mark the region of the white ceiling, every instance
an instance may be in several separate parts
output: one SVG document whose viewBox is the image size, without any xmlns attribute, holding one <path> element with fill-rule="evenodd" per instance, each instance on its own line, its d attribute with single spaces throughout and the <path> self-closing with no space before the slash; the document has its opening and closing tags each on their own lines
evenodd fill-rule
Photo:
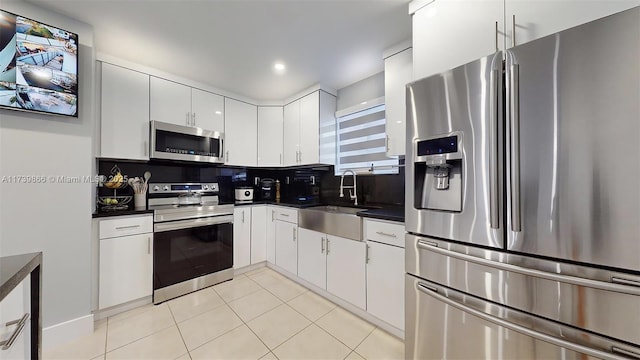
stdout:
<svg viewBox="0 0 640 360">
<path fill-rule="evenodd" d="M 382 50 L 411 38 L 411 19 L 408 13 L 408 0 L 170 0 L 27 0 L 29 2 L 87 23 L 94 27 L 96 51 L 203 83 L 260 101 L 283 100 L 317 83 L 339 89 L 383 70 Z M 288 65 L 284 75 L 274 74 L 273 65 L 278 60 Z"/>
</svg>

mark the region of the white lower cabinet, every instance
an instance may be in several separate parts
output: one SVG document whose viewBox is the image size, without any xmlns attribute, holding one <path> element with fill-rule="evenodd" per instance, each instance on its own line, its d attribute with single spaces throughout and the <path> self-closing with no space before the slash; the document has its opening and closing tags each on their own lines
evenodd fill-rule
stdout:
<svg viewBox="0 0 640 360">
<path fill-rule="evenodd" d="M 327 261 L 325 252 L 326 240 L 326 234 L 315 231 L 301 228 L 298 231 L 298 276 L 303 279 L 323 289 L 326 289 L 327 283 Z"/>
<path fill-rule="evenodd" d="M 153 221 L 151 216 L 114 218 L 100 221 L 99 260 L 99 286 L 98 305 L 99 309 L 103 309 L 152 295 L 153 289 L 153 237 L 152 228 L 147 225 Z M 109 229 L 118 229 L 127 230 L 126 235 L 122 236 L 108 236 L 116 234 Z"/>
<path fill-rule="evenodd" d="M 251 264 L 251 209 L 248 205 L 241 207 L 236 207 L 234 211 L 233 238 L 233 267 L 237 269 Z"/>
<path fill-rule="evenodd" d="M 251 243 L 250 260 L 251 264 L 258 263 L 267 260 L 267 235 L 266 231 L 268 215 L 267 214 L 268 211 L 267 206 L 263 205 L 251 206 Z"/>
<path fill-rule="evenodd" d="M 404 329 L 404 285 L 405 263 L 404 238 L 405 230 L 404 224 L 396 222 L 382 220 L 364 219 L 364 233 L 367 243 L 366 271 L 367 275 L 367 312 L 399 329 Z"/>
<path fill-rule="evenodd" d="M 100 240 L 100 266 L 99 307 L 102 309 L 152 295 L 153 258 L 152 251 L 153 233 L 148 233 Z"/>
<path fill-rule="evenodd" d="M 366 267 L 367 277 L 367 312 L 381 319 L 399 329 L 404 329 L 404 279 L 405 265 L 404 267 L 405 254 L 404 249 L 399 247 L 369 241 L 366 245 L 368 246 L 367 253 L 367 263 Z"/>
<path fill-rule="evenodd" d="M 19 327 L 20 322 L 15 322 L 21 320 L 26 314 L 30 314 L 31 309 L 30 302 L 30 276 L 27 276 L 24 280 L 13 289 L 0 303 L 0 323 L 2 327 L 0 329 L 0 341 L 8 340 L 16 331 L 19 331 L 18 336 L 11 346 L 5 350 L 0 350 L 0 359 L 4 360 L 13 359 L 19 360 L 31 358 L 31 320 L 29 317 L 21 331 Z"/>
<path fill-rule="evenodd" d="M 275 264 L 285 270 L 297 276 L 298 264 L 297 234 L 298 230 L 297 224 L 292 223 L 279 220 L 275 220 L 276 245 L 275 252 Z"/>
<path fill-rule="evenodd" d="M 363 309 L 366 309 L 365 268 L 365 243 L 326 234 L 302 228 L 297 231 L 299 235 L 298 248 L 298 276 L 303 279 Z"/>
<path fill-rule="evenodd" d="M 266 236 L 266 258 L 269 263 L 276 264 L 276 254 L 275 249 L 276 241 L 276 231 L 275 222 L 276 224 L 275 213 L 276 209 L 272 206 L 267 206 Z"/>
<path fill-rule="evenodd" d="M 363 309 L 366 309 L 366 293 L 365 286 L 366 281 L 365 256 L 365 243 L 363 242 L 327 235 L 326 249 L 327 259 L 327 291 Z"/>
</svg>

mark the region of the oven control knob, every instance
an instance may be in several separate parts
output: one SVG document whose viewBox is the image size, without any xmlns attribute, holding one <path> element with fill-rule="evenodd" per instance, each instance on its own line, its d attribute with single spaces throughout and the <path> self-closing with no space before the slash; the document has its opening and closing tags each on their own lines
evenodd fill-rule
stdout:
<svg viewBox="0 0 640 360">
<path fill-rule="evenodd" d="M 203 187 L 205 191 L 208 190 L 209 190 L 209 189 L 208 185 L 204 185 L 204 187 Z"/>
<path fill-rule="evenodd" d="M 160 190 L 159 186 L 154 186 L 153 188 L 153 192 L 154 191 L 156 192 Z"/>
<path fill-rule="evenodd" d="M 163 189 L 164 191 L 168 191 L 169 189 L 169 187 L 168 186 L 164 186 Z"/>
</svg>

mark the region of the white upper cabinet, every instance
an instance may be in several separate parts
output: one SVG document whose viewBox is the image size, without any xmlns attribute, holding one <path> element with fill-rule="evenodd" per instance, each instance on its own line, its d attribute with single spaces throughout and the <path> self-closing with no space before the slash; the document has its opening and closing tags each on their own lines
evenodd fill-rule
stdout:
<svg viewBox="0 0 640 360">
<path fill-rule="evenodd" d="M 413 17 L 413 79 L 419 79 L 451 69 L 495 52 L 497 47 L 502 49 L 504 42 L 504 0 L 437 0 L 417 10 Z"/>
<path fill-rule="evenodd" d="M 416 10 L 413 16 L 413 76 L 414 80 L 434 75 L 488 55 L 496 51 L 511 48 L 513 44 L 513 29 L 515 28 L 516 46 L 566 29 L 640 5 L 640 0 L 550 0 L 546 1 L 534 0 L 436 0 Z"/>
<path fill-rule="evenodd" d="M 224 132 L 224 105 L 224 97 L 219 95 L 167 80 L 151 76 L 150 87 L 150 120 L 154 120 L 178 125 L 203 128 L 209 130 Z"/>
<path fill-rule="evenodd" d="M 258 109 L 258 151 L 257 166 L 269 166 L 271 167 L 283 165 L 283 107 L 279 106 L 260 106 Z"/>
<path fill-rule="evenodd" d="M 101 63 L 101 129 L 100 156 L 106 158 L 112 158 L 138 160 L 149 160 L 149 75 L 106 63 Z"/>
<path fill-rule="evenodd" d="M 536 39 L 625 10 L 640 5 L 640 0 L 564 0 L 550 1 L 528 0 L 506 0 L 505 5 L 506 33 L 507 33 L 506 48 L 513 48 L 513 29 L 515 28 L 516 39 L 516 46 Z M 515 27 L 513 22 L 515 15 Z"/>
<path fill-rule="evenodd" d="M 150 120 L 152 120 L 184 126 L 191 126 L 191 88 L 188 86 L 156 77 L 151 77 L 150 84 Z"/>
<path fill-rule="evenodd" d="M 386 58 L 384 74 L 385 80 L 385 109 L 386 125 L 387 147 L 387 156 L 405 155 L 406 149 L 406 84 L 412 81 L 413 67 L 412 68 L 413 57 L 411 48 L 407 48 Z"/>
<path fill-rule="evenodd" d="M 223 144 L 225 160 L 225 164 L 229 165 L 244 166 L 257 166 L 257 106 L 228 98 L 225 98 L 225 139 Z"/>
<path fill-rule="evenodd" d="M 320 90 L 306 96 L 300 99 L 300 120 L 299 155 L 299 164 L 312 164 L 319 163 L 319 144 L 320 104 Z"/>
<path fill-rule="evenodd" d="M 284 106 L 283 133 L 283 162 L 285 166 L 298 165 L 299 153 L 300 122 L 300 101 L 298 100 Z"/>
<path fill-rule="evenodd" d="M 320 90 L 311 93 L 285 106 L 284 111 L 283 162 L 285 166 L 317 164 L 322 163 L 333 164 L 335 155 L 335 140 L 330 138 L 332 134 L 323 132 L 327 139 L 320 137 L 321 126 L 335 126 L 336 97 Z"/>
<path fill-rule="evenodd" d="M 224 132 L 224 97 L 216 94 L 193 88 L 191 90 L 191 98 L 192 126 L 215 131 Z"/>
</svg>

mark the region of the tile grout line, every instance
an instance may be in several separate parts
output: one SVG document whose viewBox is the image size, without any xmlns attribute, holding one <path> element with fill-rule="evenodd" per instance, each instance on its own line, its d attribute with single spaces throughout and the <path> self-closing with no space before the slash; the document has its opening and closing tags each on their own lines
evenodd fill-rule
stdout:
<svg viewBox="0 0 640 360">
<path fill-rule="evenodd" d="M 187 345 L 183 335 L 173 313 L 173 311 L 167 301 L 167 306 L 168 308 L 175 325 L 179 333 L 181 339 L 187 352 L 186 354 L 188 355 L 191 360 L 191 356 Z"/>
<path fill-rule="evenodd" d="M 153 332 L 144 336 L 131 341 L 127 343 L 110 350 L 110 351 L 107 352 L 112 352 L 139 341 L 153 335 L 165 330 L 169 328 L 172 325 L 170 325 L 163 328 Z M 134 317 L 144 314 L 144 313 L 137 315 L 127 319 L 116 320 L 118 321 L 122 321 L 129 320 Z M 105 347 L 106 349 L 108 344 L 107 344 L 105 340 Z M 105 353 L 105 359 L 106 357 L 106 351 Z M 168 304 L 165 305 L 168 307 Z M 164 305 L 160 305 L 158 306 L 162 306 Z M 157 305 L 152 305 L 155 306 Z"/>
<path fill-rule="evenodd" d="M 108 339 L 109 333 L 109 317 L 107 317 L 106 322 L 106 326 L 105 324 L 106 329 L 104 351 L 103 360 L 106 360 L 107 350 Z"/>
</svg>

